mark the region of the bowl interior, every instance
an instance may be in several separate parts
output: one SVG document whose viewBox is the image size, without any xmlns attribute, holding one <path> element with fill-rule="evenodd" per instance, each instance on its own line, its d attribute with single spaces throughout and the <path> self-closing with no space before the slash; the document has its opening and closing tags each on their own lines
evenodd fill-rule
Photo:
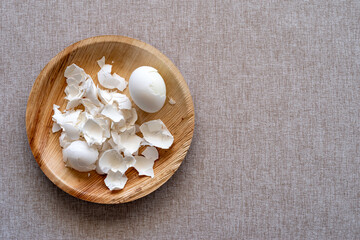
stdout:
<svg viewBox="0 0 360 240">
<path fill-rule="evenodd" d="M 102 36 L 84 40 L 70 46 L 54 57 L 42 71 L 36 80 L 29 97 L 26 115 L 26 124 L 29 142 L 35 158 L 47 177 L 63 190 L 72 195 L 84 200 L 101 203 L 120 203 L 135 200 L 148 194 L 155 190 L 168 180 L 178 168 L 183 160 L 190 145 L 193 133 L 194 123 L 194 111 L 190 92 L 186 83 L 180 73 L 170 60 L 150 45 L 134 39 L 117 36 Z M 132 168 L 127 171 L 128 182 L 123 190 L 109 192 L 103 181 L 105 176 L 98 175 L 95 171 L 90 172 L 90 176 L 86 173 L 81 173 L 66 167 L 62 159 L 62 154 L 58 139 L 61 133 L 52 133 L 52 108 L 53 104 L 59 105 L 61 110 L 65 109 L 66 104 L 64 91 L 66 84 L 64 73 L 67 66 L 74 63 L 82 68 L 91 76 L 95 83 L 101 87 L 98 82 L 97 73 L 100 69 L 96 61 L 104 56 L 107 63 L 113 65 L 113 71 L 128 80 L 133 70 L 141 66 L 151 66 L 157 69 L 164 79 L 167 87 L 167 96 L 172 98 L 176 101 L 176 105 L 169 105 L 168 100 L 159 112 L 151 114 L 143 112 L 133 102 L 138 114 L 138 119 L 136 123 L 140 125 L 144 122 L 155 119 L 161 119 L 165 124 L 174 137 L 174 144 L 169 150 L 159 150 L 160 159 L 155 162 L 154 169 L 155 177 L 138 176 L 137 171 Z M 127 87 L 123 92 L 131 99 Z"/>
</svg>

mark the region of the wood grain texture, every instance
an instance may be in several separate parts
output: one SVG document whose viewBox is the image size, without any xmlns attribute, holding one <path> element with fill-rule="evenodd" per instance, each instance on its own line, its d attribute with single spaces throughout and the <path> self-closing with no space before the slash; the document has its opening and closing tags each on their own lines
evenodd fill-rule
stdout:
<svg viewBox="0 0 360 240">
<path fill-rule="evenodd" d="M 80 41 L 66 48 L 51 60 L 45 67 L 37 78 L 32 88 L 28 101 L 26 113 L 26 127 L 28 139 L 32 152 L 41 169 L 52 182 L 66 192 L 78 198 L 88 201 L 107 204 L 124 203 L 143 197 L 157 189 L 171 177 L 181 164 L 191 143 L 194 129 L 194 109 L 191 95 L 187 85 L 180 72 L 170 60 L 155 48 L 141 41 L 121 36 L 99 36 Z M 169 150 L 159 150 L 160 158 L 154 164 L 155 177 L 138 176 L 137 171 L 132 168 L 127 171 L 128 182 L 123 190 L 109 192 L 103 181 L 105 177 L 97 174 L 93 170 L 89 178 L 87 173 L 81 173 L 66 167 L 62 159 L 62 154 L 58 139 L 61 133 L 51 133 L 53 108 L 53 104 L 59 105 L 61 110 L 65 109 L 66 103 L 64 90 L 66 86 L 64 71 L 68 65 L 75 63 L 87 72 L 98 86 L 97 73 L 99 69 L 96 61 L 103 56 L 107 57 L 105 62 L 113 65 L 113 71 L 128 80 L 133 70 L 144 65 L 151 66 L 157 69 L 164 79 L 167 87 L 167 96 L 172 98 L 176 101 L 176 105 L 169 105 L 168 100 L 159 112 L 151 114 L 143 112 L 134 104 L 138 114 L 138 124 L 155 119 L 161 119 L 166 125 L 174 137 L 174 144 Z M 127 87 L 124 92 L 131 99 Z"/>
</svg>

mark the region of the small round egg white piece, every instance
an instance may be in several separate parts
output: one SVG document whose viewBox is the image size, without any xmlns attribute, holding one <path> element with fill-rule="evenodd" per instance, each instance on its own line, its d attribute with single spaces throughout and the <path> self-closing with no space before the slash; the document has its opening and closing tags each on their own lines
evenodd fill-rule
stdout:
<svg viewBox="0 0 360 240">
<path fill-rule="evenodd" d="M 154 113 L 160 110 L 163 106 L 165 102 L 166 98 L 166 86 L 164 80 L 155 68 L 147 66 L 143 66 L 134 70 L 130 77 L 129 82 L 129 86 L 130 94 L 135 104 L 141 109 L 146 112 L 150 113 Z"/>
</svg>

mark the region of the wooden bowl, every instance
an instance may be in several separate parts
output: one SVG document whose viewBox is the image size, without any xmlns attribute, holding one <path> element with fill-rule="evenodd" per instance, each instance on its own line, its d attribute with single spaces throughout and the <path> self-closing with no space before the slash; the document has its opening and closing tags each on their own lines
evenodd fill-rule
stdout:
<svg viewBox="0 0 360 240">
<path fill-rule="evenodd" d="M 194 109 L 191 95 L 188 87 L 180 72 L 170 60 L 157 49 L 141 41 L 121 36 L 97 36 L 77 42 L 63 50 L 48 63 L 37 78 L 32 88 L 28 101 L 26 113 L 26 127 L 28 139 L 32 152 L 41 169 L 50 180 L 64 191 L 78 198 L 88 201 L 107 204 L 123 203 L 135 200 L 145 196 L 157 189 L 169 179 L 179 167 L 183 160 L 191 143 L 194 127 Z M 104 176 L 98 175 L 94 170 L 89 175 L 66 167 L 62 159 L 62 153 L 59 141 L 60 132 L 52 133 L 52 108 L 53 104 L 59 105 L 61 110 L 65 109 L 66 103 L 64 90 L 66 86 L 64 71 L 70 64 L 75 63 L 87 72 L 98 86 L 97 73 L 99 69 L 96 61 L 104 56 L 107 62 L 113 65 L 113 71 L 128 80 L 133 70 L 143 65 L 155 67 L 165 80 L 167 91 L 167 96 L 172 98 L 176 101 L 176 105 L 170 105 L 167 100 L 164 106 L 159 112 L 151 114 L 143 112 L 133 104 L 138 114 L 138 124 L 155 119 L 161 119 L 174 136 L 174 143 L 169 150 L 159 150 L 159 158 L 154 165 L 155 178 L 139 176 L 136 170 L 132 168 L 127 171 L 128 181 L 123 190 L 111 191 L 104 184 Z M 124 93 L 131 99 L 127 87 Z"/>
</svg>

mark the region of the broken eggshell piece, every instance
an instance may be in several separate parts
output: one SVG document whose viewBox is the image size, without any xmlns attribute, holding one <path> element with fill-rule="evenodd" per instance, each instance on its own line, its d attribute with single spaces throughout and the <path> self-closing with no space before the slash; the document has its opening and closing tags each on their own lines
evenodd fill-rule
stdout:
<svg viewBox="0 0 360 240">
<path fill-rule="evenodd" d="M 90 146 L 94 144 L 101 145 L 106 139 L 106 130 L 103 126 L 107 124 L 102 121 L 106 121 L 102 119 L 97 119 L 89 118 L 84 125 L 82 131 L 85 139 Z"/>
<path fill-rule="evenodd" d="M 159 158 L 158 150 L 154 147 L 150 147 L 152 146 L 148 147 L 141 153 L 145 158 L 150 159 L 155 161 L 156 160 Z"/>
<path fill-rule="evenodd" d="M 152 145 L 163 149 L 167 149 L 172 145 L 174 138 L 161 120 L 153 120 L 144 123 L 140 126 L 140 130 L 143 135 L 145 140 Z"/>
<path fill-rule="evenodd" d="M 115 190 L 119 190 L 123 189 L 128 179 L 125 174 L 123 174 L 119 171 L 113 172 L 115 171 L 109 170 L 107 176 L 104 181 L 106 186 L 112 191 Z"/>
<path fill-rule="evenodd" d="M 65 148 L 63 150 L 63 158 L 66 165 L 78 171 L 83 172 L 87 172 L 95 169 L 96 167 L 95 163 L 98 158 L 98 152 L 96 149 L 89 147 L 87 143 L 84 141 L 74 141 L 69 145 Z"/>
<path fill-rule="evenodd" d="M 68 85 L 78 85 L 84 81 L 86 80 L 87 75 L 84 70 L 75 64 L 73 64 L 69 66 L 65 69 L 64 75 L 67 79 L 66 80 Z"/>
<path fill-rule="evenodd" d="M 136 161 L 134 167 L 137 171 L 138 171 L 139 175 L 143 175 L 152 177 L 153 179 L 154 175 L 153 167 L 154 163 L 154 160 L 150 159 L 145 158 L 147 157 L 139 156 L 135 156 Z"/>
<path fill-rule="evenodd" d="M 101 113 L 103 115 L 109 118 L 114 122 L 116 123 L 122 121 L 126 122 L 125 121 L 125 119 L 122 113 L 116 106 L 109 104 L 104 107 Z"/>
<path fill-rule="evenodd" d="M 176 103 L 176 101 L 172 98 L 170 96 L 169 101 L 169 102 L 171 105 L 175 105 Z"/>
<path fill-rule="evenodd" d="M 104 152 L 101 156 L 98 162 L 98 165 L 101 173 L 108 173 L 110 169 L 111 170 L 115 172 L 119 171 L 123 174 L 125 173 L 128 168 L 126 163 L 124 159 L 121 154 L 117 151 L 113 149 L 109 149 Z"/>
<path fill-rule="evenodd" d="M 157 149 L 154 147 L 147 147 L 142 153 L 143 156 L 135 156 L 136 161 L 134 165 L 134 168 L 138 171 L 139 175 L 144 175 L 149 176 L 153 178 L 154 177 L 154 173 L 153 169 L 154 161 L 158 159 L 159 156 L 158 153 Z"/>
<path fill-rule="evenodd" d="M 134 154 L 139 149 L 142 138 L 136 135 L 134 130 L 136 129 L 132 128 L 122 133 L 118 133 L 113 131 L 111 133 L 112 138 L 114 142 L 117 146 L 118 151 L 127 151 L 131 154 Z"/>
<path fill-rule="evenodd" d="M 111 104 L 116 103 L 118 109 L 131 109 L 131 102 L 127 96 L 123 94 L 115 92 L 110 92 L 110 91 L 98 89 L 99 97 L 103 104 L 108 105 L 106 104 Z"/>
<path fill-rule="evenodd" d="M 115 73 L 111 74 L 112 66 L 113 65 L 105 64 L 105 57 L 104 57 L 99 60 L 98 59 L 98 64 L 101 68 L 97 75 L 98 77 L 99 83 L 104 87 L 110 89 L 115 89 L 115 88 L 121 91 L 122 91 L 127 87 L 127 83 L 124 78 L 120 77 L 119 75 Z"/>
</svg>

